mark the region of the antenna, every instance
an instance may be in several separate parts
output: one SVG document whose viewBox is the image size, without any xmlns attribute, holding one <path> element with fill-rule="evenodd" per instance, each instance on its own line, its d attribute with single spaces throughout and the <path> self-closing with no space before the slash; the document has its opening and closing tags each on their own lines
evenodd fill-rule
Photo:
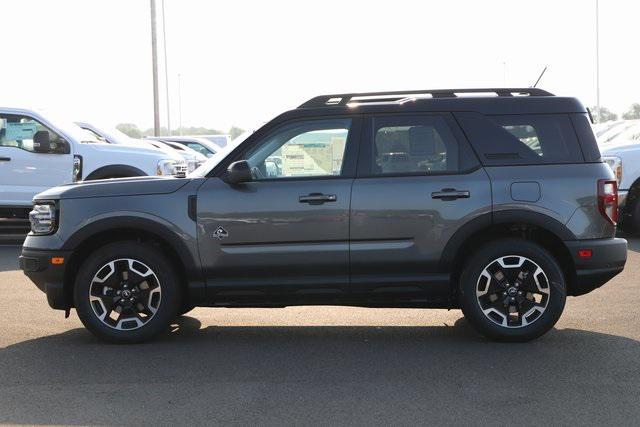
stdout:
<svg viewBox="0 0 640 427">
<path fill-rule="evenodd" d="M 545 73 L 548 67 L 549 66 L 545 66 L 541 73 L 540 74 L 538 78 L 535 82 L 531 87 L 534 88 L 536 88 L 541 79 Z"/>
</svg>

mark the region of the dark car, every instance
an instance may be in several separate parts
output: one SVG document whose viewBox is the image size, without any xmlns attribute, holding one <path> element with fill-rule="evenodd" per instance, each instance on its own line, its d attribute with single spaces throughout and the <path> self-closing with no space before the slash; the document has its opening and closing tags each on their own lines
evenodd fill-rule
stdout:
<svg viewBox="0 0 640 427">
<path fill-rule="evenodd" d="M 141 342 L 162 333 L 175 318 L 196 306 L 225 307 L 278 307 L 306 305 L 461 309 L 474 327 L 490 338 L 507 341 L 524 341 L 539 337 L 555 325 L 563 310 L 567 296 L 587 294 L 621 272 L 626 260 L 627 241 L 616 238 L 617 188 L 611 169 L 602 162 L 585 107 L 574 98 L 556 97 L 541 89 L 500 89 L 412 91 L 318 96 L 274 119 L 239 144 L 225 147 L 187 178 L 134 178 L 71 184 L 51 189 L 35 196 L 31 230 L 20 257 L 21 268 L 46 295 L 51 307 L 68 311 L 73 307 L 86 327 L 101 338 L 117 342 Z"/>
</svg>

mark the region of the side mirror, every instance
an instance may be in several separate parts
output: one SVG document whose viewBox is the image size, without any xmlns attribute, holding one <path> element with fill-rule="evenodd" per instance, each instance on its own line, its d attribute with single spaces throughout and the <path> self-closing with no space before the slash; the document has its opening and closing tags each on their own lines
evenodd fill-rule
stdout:
<svg viewBox="0 0 640 427">
<path fill-rule="evenodd" d="M 33 137 L 33 148 L 34 152 L 41 153 L 48 153 L 51 151 L 51 147 L 50 136 L 48 131 L 37 131 Z"/>
<path fill-rule="evenodd" d="M 252 175 L 250 166 L 246 160 L 240 160 L 230 164 L 227 170 L 227 174 L 225 180 L 230 184 L 238 184 L 252 181 Z"/>
</svg>

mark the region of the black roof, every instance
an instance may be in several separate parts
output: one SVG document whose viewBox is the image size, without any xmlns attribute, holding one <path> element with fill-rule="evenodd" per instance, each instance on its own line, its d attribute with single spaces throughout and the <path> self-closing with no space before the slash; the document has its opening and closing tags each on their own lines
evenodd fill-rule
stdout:
<svg viewBox="0 0 640 427">
<path fill-rule="evenodd" d="M 447 89 L 357 93 L 337 94 L 316 96 L 299 106 L 295 111 L 312 110 L 317 113 L 319 109 L 328 114 L 339 114 L 359 112 L 364 112 L 457 111 L 473 111 L 485 114 L 530 114 L 553 113 L 585 113 L 586 109 L 576 98 L 558 97 L 544 90 L 536 88 L 481 88 L 479 89 Z"/>
</svg>

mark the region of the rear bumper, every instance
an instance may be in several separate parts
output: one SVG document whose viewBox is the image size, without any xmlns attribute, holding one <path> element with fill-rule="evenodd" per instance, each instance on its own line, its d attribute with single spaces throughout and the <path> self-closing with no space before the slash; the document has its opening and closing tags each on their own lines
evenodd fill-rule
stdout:
<svg viewBox="0 0 640 427">
<path fill-rule="evenodd" d="M 65 270 L 69 259 L 70 251 L 52 251 L 31 249 L 23 247 L 22 252 L 19 258 L 19 265 L 27 277 L 42 291 L 46 294 L 48 303 L 53 309 L 66 309 L 71 307 L 72 303 L 71 299 L 65 291 L 64 282 Z M 53 257 L 64 257 L 64 263 L 59 265 L 55 265 L 50 262 Z"/>
<path fill-rule="evenodd" d="M 619 238 L 610 238 L 608 239 L 601 239 L 574 241 L 566 241 L 565 243 L 573 258 L 576 270 L 576 280 L 568 294 L 576 296 L 585 294 L 601 286 L 607 282 L 622 271 L 626 262 L 627 254 L 627 240 Z M 586 258 L 579 256 L 579 250 L 591 249 L 592 256 Z"/>
</svg>

